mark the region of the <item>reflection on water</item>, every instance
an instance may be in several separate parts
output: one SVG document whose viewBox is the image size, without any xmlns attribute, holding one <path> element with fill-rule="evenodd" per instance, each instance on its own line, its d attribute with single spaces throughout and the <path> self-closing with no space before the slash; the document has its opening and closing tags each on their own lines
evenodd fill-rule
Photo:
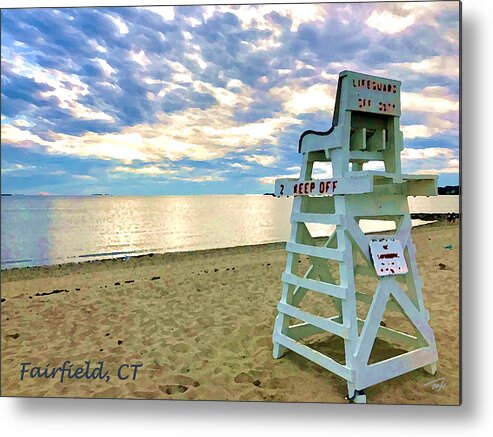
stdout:
<svg viewBox="0 0 493 437">
<path fill-rule="evenodd" d="M 3 197 L 1 201 L 1 256 L 2 268 L 70 262 L 143 253 L 196 250 L 283 241 L 289 238 L 290 226 L 289 217 L 293 198 L 276 198 L 256 195 L 244 196 L 222 196 L 106 197 L 57 197 L 23 196 Z M 458 196 L 441 196 L 433 198 L 410 198 L 411 212 L 458 212 Z M 324 230 L 319 229 L 316 234 L 323 234 Z M 384 230 L 380 228 L 366 231 Z"/>
</svg>

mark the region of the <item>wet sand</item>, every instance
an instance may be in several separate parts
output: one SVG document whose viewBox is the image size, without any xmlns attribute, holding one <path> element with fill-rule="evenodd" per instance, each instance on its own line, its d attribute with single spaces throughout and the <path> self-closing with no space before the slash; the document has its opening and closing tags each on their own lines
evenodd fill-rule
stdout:
<svg viewBox="0 0 493 437">
<path fill-rule="evenodd" d="M 3 271 L 1 283 L 2 301 L 1 328 L 2 353 L 1 396 L 174 399 L 329 402 L 345 402 L 346 384 L 342 379 L 292 352 L 277 361 L 272 358 L 271 336 L 281 290 L 280 276 L 285 267 L 284 243 L 173 254 L 162 254 L 132 258 Z M 438 373 L 431 377 L 421 369 L 366 389 L 369 403 L 459 404 L 459 225 L 441 223 L 413 229 L 413 237 L 417 247 L 417 258 L 424 284 L 424 298 L 435 334 L 440 361 Z M 93 369 L 102 360 L 110 380 L 74 379 L 20 379 L 21 363 L 31 362 L 25 368 L 61 366 L 66 359 L 78 366 L 89 360 Z M 322 351 L 340 355 L 343 341 L 327 335 L 314 340 Z M 376 357 L 380 359 L 395 352 L 395 347 L 382 341 L 376 341 Z M 120 380 L 117 374 L 121 364 L 138 365 L 136 380 L 132 380 L 132 368 L 123 366 Z M 314 297 L 306 305 L 316 312 L 323 300 Z M 440 386 L 427 383 L 444 377 Z"/>
</svg>

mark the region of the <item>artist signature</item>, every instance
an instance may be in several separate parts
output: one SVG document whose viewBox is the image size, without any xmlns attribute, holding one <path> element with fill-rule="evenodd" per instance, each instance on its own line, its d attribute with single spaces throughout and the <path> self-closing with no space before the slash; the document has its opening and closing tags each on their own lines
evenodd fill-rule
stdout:
<svg viewBox="0 0 493 437">
<path fill-rule="evenodd" d="M 445 377 L 442 377 L 424 384 L 425 387 L 430 387 L 435 391 L 443 391 L 446 387 L 447 385 L 445 381 Z"/>
</svg>

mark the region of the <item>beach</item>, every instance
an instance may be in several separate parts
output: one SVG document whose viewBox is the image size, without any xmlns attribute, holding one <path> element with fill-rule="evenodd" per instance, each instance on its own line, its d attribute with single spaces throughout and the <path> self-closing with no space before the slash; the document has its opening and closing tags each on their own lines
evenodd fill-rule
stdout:
<svg viewBox="0 0 493 437">
<path fill-rule="evenodd" d="M 1 328 L 2 353 L 1 396 L 224 400 L 312 402 L 345 402 L 346 384 L 344 380 L 290 351 L 278 361 L 272 358 L 272 330 L 281 293 L 281 277 L 286 261 L 285 243 L 152 255 L 2 271 L 1 287 L 2 301 Z M 414 228 L 412 233 L 417 249 L 417 259 L 424 285 L 423 294 L 438 348 L 439 362 L 437 375 L 430 376 L 421 369 L 366 389 L 369 403 L 458 405 L 459 401 L 459 224 L 440 223 Z M 66 360 L 76 365 L 103 363 L 110 379 L 72 379 L 21 377 L 21 366 L 49 368 L 63 365 Z M 325 341 L 327 350 L 342 351 L 342 340 L 329 336 Z M 377 350 L 384 356 L 392 346 L 379 340 Z M 429 383 L 438 379 L 444 382 L 438 386 Z"/>
</svg>

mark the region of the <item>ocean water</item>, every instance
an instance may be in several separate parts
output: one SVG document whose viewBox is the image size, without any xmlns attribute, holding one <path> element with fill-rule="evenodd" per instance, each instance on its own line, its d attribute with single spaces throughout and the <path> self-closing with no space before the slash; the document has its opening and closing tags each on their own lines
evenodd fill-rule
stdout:
<svg viewBox="0 0 493 437">
<path fill-rule="evenodd" d="M 149 253 L 183 251 L 240 246 L 288 240 L 290 231 L 290 217 L 292 198 L 277 198 L 259 195 L 214 195 L 208 196 L 167 196 L 145 197 L 119 196 L 76 196 L 72 197 L 26 196 L 1 197 L 1 269 L 7 268 L 64 263 L 135 255 Z M 411 212 L 459 212 L 459 196 L 438 196 L 429 198 L 409 198 Z M 386 223 L 366 224 L 366 231 L 386 230 Z M 329 231 L 328 226 L 309 229 L 315 235 L 323 235 Z"/>
</svg>

